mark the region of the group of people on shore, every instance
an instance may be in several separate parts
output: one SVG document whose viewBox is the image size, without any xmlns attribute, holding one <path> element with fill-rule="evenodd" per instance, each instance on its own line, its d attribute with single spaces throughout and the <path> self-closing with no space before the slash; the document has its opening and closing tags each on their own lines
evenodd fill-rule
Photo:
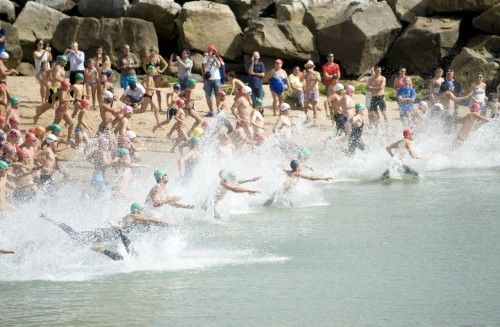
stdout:
<svg viewBox="0 0 500 327">
<path fill-rule="evenodd" d="M 201 99 L 195 95 L 196 85 L 200 83 L 192 73 L 193 65 L 188 48 L 179 55 L 172 54 L 166 61 L 153 46 L 146 59 L 141 61 L 126 44 L 116 66 L 120 72 L 119 83 L 124 92 L 117 92 L 111 58 L 99 47 L 94 58 L 87 60 L 75 41 L 63 54 L 52 58 L 51 47 L 37 39 L 34 57 L 40 91 L 41 103 L 36 109 L 33 126 L 21 131 L 18 111 L 21 101 L 7 85 L 7 75 L 16 74 L 0 61 L 0 140 L 1 149 L 0 172 L 0 210 L 6 210 L 12 205 L 20 205 L 36 197 L 40 190 L 51 193 L 55 190 L 53 176 L 57 171 L 66 177 L 68 173 L 59 160 L 59 153 L 71 148 L 83 148 L 94 169 L 89 182 L 98 194 L 109 189 L 118 196 L 129 198 L 128 188 L 133 178 L 133 169 L 146 166 L 140 163 L 140 152 L 143 148 L 139 137 L 133 129 L 133 115 L 151 110 L 155 116 L 154 133 L 168 126 L 167 139 L 172 139 L 171 152 L 179 151 L 178 167 L 180 178 L 189 178 L 207 144 L 214 145 L 218 156 L 229 157 L 238 151 L 251 150 L 264 144 L 269 135 L 265 116 L 264 83 L 268 82 L 272 97 L 271 112 L 276 117 L 272 129 L 278 147 L 290 161 L 290 169 L 285 169 L 286 182 L 264 205 L 268 206 L 283 202 L 299 180 L 331 180 L 331 178 L 304 174 L 305 163 L 309 157 L 309 150 L 292 142 L 295 122 L 290 116 L 291 109 L 303 110 L 305 123 L 313 127 L 318 126 L 318 113 L 323 110 L 335 127 L 335 140 L 346 143 L 346 154 L 352 155 L 367 148 L 363 140 L 365 124 L 364 111 L 368 110 L 368 126 L 374 130 L 389 124 L 385 99 L 388 84 L 380 66 L 374 67 L 358 78 L 358 82 L 366 83 L 366 102 L 362 103 L 354 101 L 355 86 L 340 83 L 341 71 L 333 54 L 329 54 L 320 72 L 313 61 L 306 61 L 303 71 L 298 65 L 288 74 L 281 59 L 276 59 L 271 70 L 267 71 L 258 51 L 254 52 L 246 68 L 248 82 L 241 79 L 233 72 L 226 72 L 224 61 L 214 45 L 209 45 L 203 59 L 202 89 L 209 110 L 204 118 L 195 110 L 195 103 Z M 391 157 L 408 155 L 412 158 L 420 159 L 413 147 L 413 130 L 431 119 L 441 121 L 447 133 L 452 133 L 460 123 L 456 138 L 456 147 L 465 140 L 478 122 L 488 122 L 487 113 L 489 108 L 491 118 L 497 118 L 499 109 L 498 91 L 486 97 L 486 86 L 479 73 L 469 92 L 464 95 L 453 71 L 438 69 L 429 84 L 430 98 L 417 102 L 418 96 L 411 79 L 402 67 L 393 83 L 404 130 L 402 138 L 386 147 Z M 130 241 L 126 235 L 136 225 L 169 225 L 165 220 L 145 215 L 142 203 L 134 203 L 129 214 L 118 224 L 110 222 L 110 227 L 94 231 L 76 232 L 70 227 L 44 216 L 46 220 L 53 222 L 72 238 L 115 260 L 122 260 L 122 256 L 104 248 L 101 243 L 120 238 L 130 254 Z M 258 181 L 260 177 L 237 181 L 235 171 L 222 169 L 219 174 L 220 182 L 217 190 L 200 208 L 213 211 L 214 217 L 220 217 L 218 206 L 228 192 L 255 194 L 260 191 L 240 185 Z M 157 207 L 167 204 L 179 208 L 194 209 L 193 205 L 181 204 L 179 196 L 171 196 L 166 193 L 167 173 L 156 169 L 154 176 L 157 183 L 146 197 L 145 206 Z M 178 82 L 166 88 L 162 74 L 169 66 L 177 68 Z M 470 113 L 458 119 L 457 104 L 464 99 L 470 99 Z M 53 123 L 46 127 L 37 124 L 40 116 L 55 108 Z M 100 121 L 96 127 L 89 122 L 88 110 L 92 108 L 99 111 Z M 401 165 L 403 173 L 418 177 L 417 172 L 406 165 Z M 326 97 L 322 107 L 320 103 L 321 83 L 325 88 Z M 142 82 L 136 77 L 139 67 L 147 74 Z M 111 168 L 117 178 L 111 186 L 108 176 Z M 65 138 L 61 138 L 63 120 L 67 127 Z M 386 171 L 381 179 L 389 177 Z M 65 69 L 69 61 L 69 74 Z"/>
</svg>

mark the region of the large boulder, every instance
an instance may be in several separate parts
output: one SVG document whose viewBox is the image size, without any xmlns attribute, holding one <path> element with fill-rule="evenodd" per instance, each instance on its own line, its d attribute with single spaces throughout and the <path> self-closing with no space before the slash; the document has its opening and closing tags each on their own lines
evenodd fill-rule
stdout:
<svg viewBox="0 0 500 327">
<path fill-rule="evenodd" d="M 314 37 L 308 28 L 299 23 L 291 21 L 285 22 L 279 22 L 271 18 L 261 18 L 251 21 L 249 26 L 245 29 L 243 40 L 243 48 L 245 53 L 250 54 L 254 51 L 259 51 L 262 55 L 277 58 L 296 60 L 308 60 L 317 58 L 317 53 L 315 48 Z"/>
<path fill-rule="evenodd" d="M 280 21 L 290 21 L 303 22 L 303 19 L 307 10 L 320 6 L 330 5 L 334 4 L 332 0 L 277 0 L 276 3 L 276 18 Z M 332 7 L 338 8 L 343 6 L 346 1 L 342 0 L 337 0 Z"/>
<path fill-rule="evenodd" d="M 182 7 L 172 0 L 138 0 L 131 5 L 126 11 L 126 16 L 138 18 L 152 22 L 154 25 L 157 33 L 160 40 L 165 40 L 169 41 L 175 38 L 176 34 L 174 33 L 175 27 L 175 18 Z"/>
<path fill-rule="evenodd" d="M 370 4 L 371 0 L 360 0 L 356 1 L 346 0 L 341 0 L 335 1 L 331 0 L 325 3 L 318 3 L 314 5 L 307 5 L 305 13 L 303 18 L 303 22 L 315 35 L 320 29 L 331 21 L 345 17 L 351 16 L 355 11 L 367 6 Z"/>
<path fill-rule="evenodd" d="M 500 34 L 500 4 L 487 10 L 477 17 L 473 19 L 473 26 L 476 28 L 488 33 L 495 34 Z"/>
<path fill-rule="evenodd" d="M 245 27 L 248 25 L 249 21 L 258 17 L 265 11 L 271 9 L 275 2 L 278 2 L 275 0 L 214 0 L 212 1 L 222 4 L 228 5 L 231 9 L 235 15 L 238 22 L 240 26 Z M 273 13 L 266 13 L 269 14 Z"/>
<path fill-rule="evenodd" d="M 3 19 L 7 20 L 10 22 L 14 21 L 16 16 L 15 11 L 15 6 L 13 2 L 9 0 L 0 0 L 0 18 Z"/>
<path fill-rule="evenodd" d="M 110 18 L 123 17 L 127 8 L 130 4 L 128 0 L 78 0 L 77 6 L 79 11 L 83 17 L 94 17 L 99 18 L 103 17 Z"/>
<path fill-rule="evenodd" d="M 434 12 L 443 13 L 466 12 L 482 12 L 490 8 L 495 5 L 500 3 L 500 0 L 429 0 L 428 5 L 429 9 Z"/>
<path fill-rule="evenodd" d="M 394 43 L 386 57 L 388 65 L 395 67 L 405 66 L 408 70 L 424 73 L 428 72 L 437 65 L 442 58 L 448 56 L 458 40 L 461 20 L 457 19 L 432 17 L 434 18 L 418 17 L 402 34 Z"/>
<path fill-rule="evenodd" d="M 29 0 L 49 7 L 56 10 L 61 11 L 68 11 L 75 7 L 77 0 Z"/>
<path fill-rule="evenodd" d="M 204 52 L 209 44 L 213 44 L 217 46 L 219 53 L 224 57 L 232 60 L 242 54 L 242 32 L 231 9 L 227 5 L 204 1 L 195 1 L 185 3 L 176 21 L 179 32 L 180 47 Z"/>
<path fill-rule="evenodd" d="M 322 56 L 334 51 L 337 60 L 342 64 L 347 74 L 352 75 L 359 74 L 378 63 L 385 55 L 387 51 L 399 34 L 401 30 L 401 26 L 391 9 L 386 2 L 380 2 L 378 3 L 373 3 L 365 7 L 357 8 L 349 15 L 339 17 L 332 20 L 327 23 L 318 31 L 318 49 Z"/>
<path fill-rule="evenodd" d="M 38 38 L 50 43 L 54 32 L 57 26 L 62 19 L 68 18 L 68 16 L 58 11 L 32 1 L 25 4 L 25 6 L 19 15 L 14 25 L 18 29 L 20 44 L 23 50 L 23 60 L 33 62 L 33 58 L 32 54 L 36 47 L 35 40 Z"/>
<path fill-rule="evenodd" d="M 36 71 L 34 65 L 30 63 L 22 62 L 17 66 L 17 68 L 16 69 L 20 76 L 34 76 L 36 75 Z"/>
<path fill-rule="evenodd" d="M 6 34 L 5 39 L 5 47 L 10 57 L 5 64 L 10 68 L 14 68 L 18 66 L 21 61 L 23 54 L 22 48 L 20 46 L 18 29 L 10 23 L 5 22 L 1 22 L 1 26 L 5 29 Z"/>
<path fill-rule="evenodd" d="M 412 23 L 417 16 L 423 16 L 427 13 L 427 8 L 428 0 L 387 0 L 387 2 L 394 12 L 396 16 L 399 20 L 408 22 Z"/>
<path fill-rule="evenodd" d="M 53 45 L 59 52 L 63 52 L 73 40 L 78 40 L 80 50 L 87 52 L 87 57 L 94 56 L 97 47 L 102 46 L 106 53 L 110 55 L 112 61 L 116 62 L 122 53 L 122 48 L 124 44 L 129 44 L 133 53 L 134 53 L 140 58 L 144 58 L 151 46 L 158 47 L 158 40 L 153 23 L 135 18 L 119 18 L 115 19 L 107 18 L 91 18 L 72 17 L 61 20 L 53 36 Z"/>
</svg>

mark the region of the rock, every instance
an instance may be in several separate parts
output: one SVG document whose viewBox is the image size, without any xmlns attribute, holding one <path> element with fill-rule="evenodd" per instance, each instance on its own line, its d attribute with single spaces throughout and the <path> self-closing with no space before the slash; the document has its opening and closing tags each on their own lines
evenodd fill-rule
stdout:
<svg viewBox="0 0 500 327">
<path fill-rule="evenodd" d="M 489 53 L 482 53 L 468 47 L 464 47 L 458 55 L 454 59 L 451 66 L 455 71 L 455 77 L 462 83 L 462 87 L 466 90 L 470 89 L 470 83 L 475 80 L 475 75 L 478 73 L 482 73 L 484 82 L 495 86 L 500 80 L 500 66 L 498 60 L 498 51 L 496 59 Z"/>
<path fill-rule="evenodd" d="M 356 1 L 344 0 L 336 0 L 334 3 L 330 0 L 330 2 L 325 4 L 318 3 L 318 4 L 311 6 L 306 6 L 306 11 L 304 15 L 303 22 L 315 35 L 319 29 L 329 22 L 339 18 L 351 16 L 353 12 L 370 4 L 370 0 L 360 0 Z"/>
<path fill-rule="evenodd" d="M 1 26 L 5 29 L 6 34 L 5 39 L 5 47 L 10 57 L 5 64 L 10 68 L 14 68 L 18 66 L 21 61 L 23 55 L 23 51 L 20 45 L 18 29 L 10 23 L 5 22 L 1 22 Z"/>
<path fill-rule="evenodd" d="M 35 67 L 31 63 L 21 62 L 17 67 L 16 69 L 21 76 L 35 76 L 36 74 Z"/>
<path fill-rule="evenodd" d="M 192 72 L 197 74 L 201 74 L 202 70 L 202 62 L 204 57 L 203 54 L 194 52 L 193 54 L 192 52 L 190 57 L 193 61 L 193 65 Z"/>
<path fill-rule="evenodd" d="M 33 62 L 33 58 L 32 54 L 36 47 L 35 40 L 38 38 L 42 39 L 46 42 L 51 42 L 54 31 L 61 20 L 68 17 L 68 16 L 58 11 L 32 1 L 28 2 L 19 15 L 14 25 L 18 29 L 20 44 L 23 50 L 23 60 Z"/>
<path fill-rule="evenodd" d="M 487 10 L 477 17 L 473 19 L 472 23 L 474 27 L 485 32 L 493 34 L 500 34 L 500 5 L 497 5 Z"/>
<path fill-rule="evenodd" d="M 15 11 L 15 6 L 13 2 L 9 0 L 0 0 L 0 15 L 2 16 L 2 20 L 4 18 L 11 22 L 14 21 L 16 16 Z"/>
<path fill-rule="evenodd" d="M 86 52 L 88 58 L 94 55 L 97 48 L 101 45 L 114 63 L 122 53 L 122 48 L 124 44 L 129 44 L 132 52 L 136 54 L 140 59 L 145 57 L 148 51 L 151 46 L 158 47 L 158 41 L 154 25 L 150 22 L 135 18 L 119 18 L 115 19 L 107 18 L 90 18 L 72 17 L 61 20 L 54 34 L 52 43 L 59 52 L 63 52 L 73 40 L 78 40 L 80 50 Z"/>
<path fill-rule="evenodd" d="M 126 11 L 125 15 L 128 17 L 134 17 L 149 21 L 153 23 L 157 32 L 159 39 L 168 41 L 172 40 L 177 36 L 174 32 L 175 28 L 175 18 L 182 7 L 171 0 L 138 0 L 131 5 Z"/>
<path fill-rule="evenodd" d="M 500 0 L 429 0 L 428 5 L 429 9 L 433 12 L 443 13 L 466 12 L 482 12 L 490 8 L 495 5 L 500 3 Z"/>
<path fill-rule="evenodd" d="M 303 1 L 299 0 L 290 0 L 288 1 L 283 1 L 277 6 L 276 11 L 276 19 L 279 21 L 293 21 L 297 22 L 302 23 L 306 12 L 306 6 Z"/>
<path fill-rule="evenodd" d="M 460 19 L 441 18 L 435 17 L 431 18 L 421 17 L 417 17 L 414 23 L 410 24 L 392 46 L 386 57 L 388 65 L 392 67 L 397 67 L 404 66 L 411 71 L 426 73 L 439 64 L 440 60 L 450 54 L 450 50 L 454 47 L 459 37 Z"/>
<path fill-rule="evenodd" d="M 306 27 L 299 23 L 291 21 L 287 22 L 278 22 L 274 19 L 270 18 L 261 18 L 252 21 L 249 26 L 245 30 L 243 40 L 243 48 L 245 53 L 250 54 L 257 50 L 264 56 L 284 59 L 297 60 L 302 60 L 317 59 L 317 54 L 314 42 L 314 38 L 311 32 Z"/>
<path fill-rule="evenodd" d="M 232 60 L 241 55 L 242 51 L 242 32 L 231 9 L 227 5 L 204 1 L 195 1 L 185 3 L 176 21 L 179 32 L 180 47 L 205 52 L 209 44 L 213 44 L 217 46 L 219 53 L 225 58 Z"/>
<path fill-rule="evenodd" d="M 78 0 L 77 6 L 79 11 L 83 17 L 91 17 L 102 18 L 100 17 L 112 18 L 121 17 L 125 15 L 125 10 L 130 4 L 128 0 Z"/>
<path fill-rule="evenodd" d="M 56 10 L 61 11 L 68 11 L 77 5 L 76 4 L 77 0 L 74 1 L 70 0 L 31 0 L 33 1 L 40 4 L 44 5 Z"/>
<path fill-rule="evenodd" d="M 391 9 L 386 2 L 377 2 L 361 8 L 356 8 L 350 15 L 342 16 L 330 21 L 318 31 L 318 49 L 322 56 L 334 51 L 336 58 L 344 67 L 347 74 L 356 75 L 375 65 L 382 59 L 393 42 L 399 34 L 401 30 L 401 26 Z"/>
<path fill-rule="evenodd" d="M 268 8 L 273 5 L 276 1 L 270 0 L 212 0 L 215 2 L 222 4 L 228 5 L 232 11 L 235 15 L 238 22 L 242 27 L 246 27 L 250 20 L 257 18 Z"/>
<path fill-rule="evenodd" d="M 427 13 L 427 8 L 428 0 L 387 0 L 387 2 L 394 12 L 396 16 L 399 20 L 408 22 L 412 23 L 417 16 L 423 16 Z"/>
</svg>

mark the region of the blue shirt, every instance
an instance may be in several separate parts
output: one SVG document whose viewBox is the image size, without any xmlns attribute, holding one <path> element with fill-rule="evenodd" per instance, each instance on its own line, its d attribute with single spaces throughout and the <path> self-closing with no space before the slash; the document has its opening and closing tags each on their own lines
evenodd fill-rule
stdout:
<svg viewBox="0 0 500 327">
<path fill-rule="evenodd" d="M 249 86 L 253 89 L 261 89 L 263 86 L 263 78 L 259 76 L 251 75 L 250 78 L 248 85 Z M 259 62 L 257 63 L 252 63 L 253 68 L 253 72 L 256 73 L 264 73 L 265 71 L 265 67 L 263 62 Z"/>
<path fill-rule="evenodd" d="M 413 110 L 414 108 L 414 102 L 416 98 L 416 93 L 415 89 L 411 87 L 406 86 L 398 89 L 396 97 L 411 98 L 412 102 L 399 102 L 400 110 L 409 111 Z"/>
<path fill-rule="evenodd" d="M 66 56 L 70 64 L 70 71 L 84 71 L 85 67 L 84 66 L 85 59 L 85 55 L 83 51 L 77 50 L 79 51 L 75 54 L 71 53 L 73 52 L 67 52 Z"/>
</svg>

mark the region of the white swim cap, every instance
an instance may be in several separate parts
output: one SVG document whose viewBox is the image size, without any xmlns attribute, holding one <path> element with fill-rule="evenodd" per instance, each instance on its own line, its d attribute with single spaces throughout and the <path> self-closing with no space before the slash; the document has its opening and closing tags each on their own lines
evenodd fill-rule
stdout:
<svg viewBox="0 0 500 327">
<path fill-rule="evenodd" d="M 248 95 L 252 94 L 252 89 L 248 86 L 244 86 L 242 90 L 244 94 L 248 94 Z"/>
<path fill-rule="evenodd" d="M 290 109 L 290 105 L 287 103 L 282 103 L 280 106 L 280 110 L 283 111 L 289 110 Z"/>
<path fill-rule="evenodd" d="M 106 91 L 103 93 L 103 97 L 107 99 L 112 99 L 114 95 L 113 94 L 111 91 Z"/>
<path fill-rule="evenodd" d="M 340 83 L 339 83 L 335 85 L 333 89 L 335 91 L 333 92 L 338 92 L 342 90 L 344 90 L 344 85 Z"/>
<path fill-rule="evenodd" d="M 57 136 L 51 133 L 47 135 L 45 141 L 46 139 L 46 143 L 48 143 L 48 144 L 56 142 L 58 140 Z"/>
<path fill-rule="evenodd" d="M 0 59 L 8 59 L 10 58 L 9 54 L 5 51 L 4 51 L 0 53 Z"/>
<path fill-rule="evenodd" d="M 135 132 L 133 131 L 128 131 L 127 133 L 127 137 L 131 140 L 135 138 L 137 136 Z"/>
<path fill-rule="evenodd" d="M 440 110 L 440 111 L 444 110 L 444 108 L 442 104 L 440 103 L 435 103 L 434 106 L 434 108 Z"/>
</svg>

